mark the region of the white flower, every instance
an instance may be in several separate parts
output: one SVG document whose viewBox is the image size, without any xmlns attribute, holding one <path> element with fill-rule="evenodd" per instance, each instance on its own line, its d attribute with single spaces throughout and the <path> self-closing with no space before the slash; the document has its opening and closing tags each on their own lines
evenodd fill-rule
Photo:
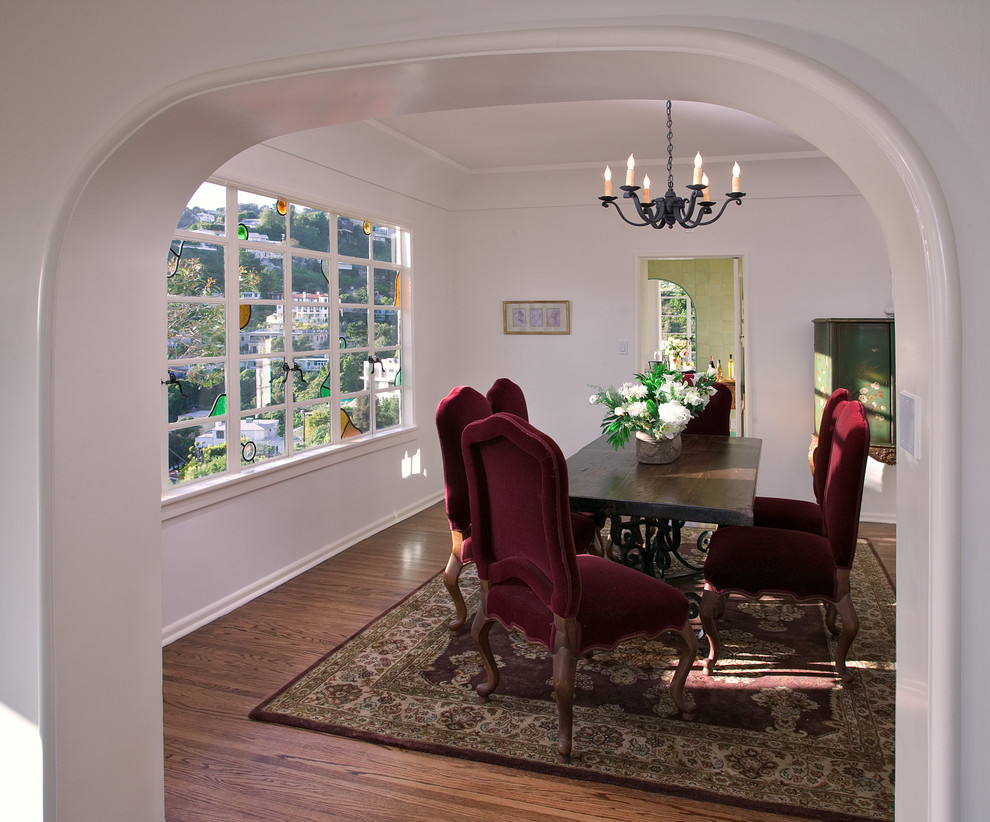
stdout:
<svg viewBox="0 0 990 822">
<path fill-rule="evenodd" d="M 589 404 L 597 404 L 599 401 L 599 396 L 596 392 L 596 394 L 591 395 L 589 399 Z"/>
<path fill-rule="evenodd" d="M 620 394 L 627 399 L 644 399 L 647 395 L 647 387 L 639 383 L 626 382 L 618 390 Z"/>
<path fill-rule="evenodd" d="M 629 403 L 626 407 L 626 411 L 630 416 L 637 417 L 644 415 L 648 412 L 648 407 L 647 402 L 637 401 Z"/>
<path fill-rule="evenodd" d="M 626 413 L 626 407 L 619 405 L 614 408 L 613 413 L 617 416 L 624 416 Z"/>
</svg>

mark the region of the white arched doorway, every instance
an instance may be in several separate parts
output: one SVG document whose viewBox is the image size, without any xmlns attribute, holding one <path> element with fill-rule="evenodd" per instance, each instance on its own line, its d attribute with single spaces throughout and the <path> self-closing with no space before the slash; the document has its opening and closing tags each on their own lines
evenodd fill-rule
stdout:
<svg viewBox="0 0 990 822">
<path fill-rule="evenodd" d="M 202 78 L 152 99 L 95 149 L 64 205 L 46 256 L 41 310 L 43 635 L 43 730 L 49 812 L 79 820 L 145 818 L 161 799 L 160 582 L 157 435 L 145 422 L 157 416 L 158 386 L 135 383 L 126 418 L 116 422 L 119 441 L 128 443 L 134 470 L 124 474 L 98 443 L 78 440 L 72 399 L 87 395 L 89 383 L 111 378 L 102 362 L 80 369 L 75 341 L 86 337 L 94 350 L 115 351 L 113 368 L 141 374 L 158 358 L 158 332 L 137 310 L 113 323 L 98 323 L 102 294 L 111 289 L 152 312 L 162 301 L 157 282 L 134 279 L 134 270 L 157 270 L 178 213 L 197 184 L 230 157 L 249 146 L 278 134 L 396 112 L 565 100 L 656 97 L 655 77 L 667 78 L 664 96 L 732 106 L 772 120 L 819 146 L 849 175 L 876 212 L 890 255 L 899 325 L 912 331 L 898 336 L 898 386 L 919 397 L 920 460 L 900 460 L 898 513 L 900 562 L 898 633 L 928 639 L 899 647 L 898 726 L 898 812 L 906 818 L 950 819 L 956 815 L 958 653 L 957 640 L 959 426 L 949 398 L 958 395 L 954 365 L 959 359 L 957 274 L 947 212 L 933 171 L 911 138 L 877 103 L 821 65 L 769 44 L 726 33 L 692 29 L 574 30 L 403 43 L 282 61 Z M 137 240 L 128 259 L 92 261 L 105 225 Z M 108 740 L 103 722 L 112 713 L 121 731 Z"/>
</svg>

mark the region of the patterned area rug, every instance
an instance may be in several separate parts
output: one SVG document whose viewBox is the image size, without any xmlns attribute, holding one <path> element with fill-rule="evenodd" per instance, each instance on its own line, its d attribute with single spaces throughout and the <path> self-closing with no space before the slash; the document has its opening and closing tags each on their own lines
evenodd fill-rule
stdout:
<svg viewBox="0 0 990 822">
<path fill-rule="evenodd" d="M 686 684 L 698 707 L 692 721 L 680 718 L 666 691 L 674 660 L 672 651 L 656 643 L 634 641 L 579 662 L 574 714 L 574 752 L 570 766 L 556 764 L 556 712 L 551 689 L 551 661 L 547 652 L 496 626 L 490 636 L 502 673 L 500 687 L 486 704 L 472 690 L 484 674 L 467 627 L 452 638 L 446 626 L 453 610 L 439 575 L 324 658 L 251 713 L 253 718 L 417 750 L 750 808 L 826 820 L 893 820 L 895 668 L 893 589 L 868 542 L 861 540 L 852 580 L 861 629 L 849 656 L 856 681 L 841 688 L 831 666 L 835 647 L 819 606 L 730 600 L 721 628 L 725 648 L 715 676 L 705 678 L 697 667 Z M 467 566 L 462 585 L 472 612 L 477 602 L 476 578 Z M 698 653 L 708 653 L 704 639 Z"/>
</svg>

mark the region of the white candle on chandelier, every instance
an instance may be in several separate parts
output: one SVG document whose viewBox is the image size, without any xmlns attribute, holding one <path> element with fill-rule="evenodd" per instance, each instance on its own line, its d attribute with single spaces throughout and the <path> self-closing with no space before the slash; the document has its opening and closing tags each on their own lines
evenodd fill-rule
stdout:
<svg viewBox="0 0 990 822">
<path fill-rule="evenodd" d="M 642 202 L 647 204 L 650 200 L 650 179 L 648 175 L 644 175 L 643 186 L 644 191 L 643 192 Z"/>
<path fill-rule="evenodd" d="M 733 167 L 732 174 L 732 193 L 741 193 L 740 180 L 740 168 L 738 162 L 736 162 Z"/>
<path fill-rule="evenodd" d="M 694 171 L 693 184 L 698 185 L 702 183 L 702 157 L 699 151 L 696 155 L 694 162 Z"/>
<path fill-rule="evenodd" d="M 607 197 L 612 195 L 612 174 L 609 166 L 606 166 L 604 174 L 605 187 L 604 194 Z"/>
<path fill-rule="evenodd" d="M 709 180 L 706 173 L 702 175 L 701 183 L 704 187 L 702 194 L 703 201 L 710 202 L 709 187 Z"/>
<path fill-rule="evenodd" d="M 627 161 L 626 186 L 634 186 L 634 168 L 635 164 L 634 157 L 631 153 Z"/>
</svg>

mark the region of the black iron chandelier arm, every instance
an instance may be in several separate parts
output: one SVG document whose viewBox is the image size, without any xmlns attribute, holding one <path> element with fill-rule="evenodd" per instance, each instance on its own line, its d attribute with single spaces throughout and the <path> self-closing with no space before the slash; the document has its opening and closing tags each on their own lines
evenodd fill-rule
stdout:
<svg viewBox="0 0 990 822">
<path fill-rule="evenodd" d="M 726 194 L 727 198 L 724 202 L 721 207 L 715 215 L 709 219 L 705 220 L 705 216 L 713 213 L 711 206 L 715 203 L 707 204 L 702 202 L 700 211 L 697 219 L 691 220 L 690 213 L 686 216 L 684 220 L 678 219 L 678 221 L 684 228 L 692 228 L 709 225 L 717 221 L 722 215 L 729 204 L 733 202 L 741 205 L 741 198 L 746 194 L 738 193 Z"/>
</svg>

